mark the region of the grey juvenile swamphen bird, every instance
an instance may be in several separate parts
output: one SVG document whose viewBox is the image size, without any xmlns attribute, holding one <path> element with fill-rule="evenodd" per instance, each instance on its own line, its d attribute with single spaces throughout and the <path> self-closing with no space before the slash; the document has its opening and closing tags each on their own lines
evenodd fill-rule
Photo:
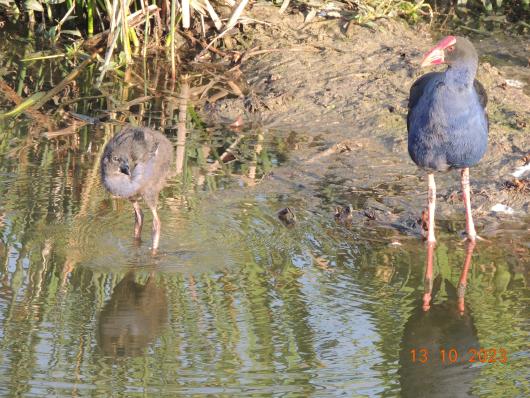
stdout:
<svg viewBox="0 0 530 398">
<path fill-rule="evenodd" d="M 159 193 L 164 186 L 169 173 L 173 150 L 171 143 L 162 133 L 147 128 L 130 126 L 125 128 L 107 143 L 101 161 L 101 176 L 104 185 L 109 192 L 116 196 L 129 199 L 133 205 L 135 213 L 135 224 L 134 235 L 136 239 L 140 239 L 143 220 L 143 214 L 138 201 L 142 197 L 153 213 L 152 244 L 153 252 L 158 248 L 161 225 L 157 212 L 157 205 Z"/>
<path fill-rule="evenodd" d="M 408 151 L 413 161 L 428 172 L 428 212 L 429 216 L 428 235 L 428 242 L 435 243 L 434 221 L 436 190 L 433 172 L 451 169 L 461 169 L 461 182 L 464 202 L 466 210 L 466 232 L 469 240 L 474 242 L 477 236 L 472 218 L 470 197 L 469 168 L 478 163 L 485 153 L 487 146 L 489 124 L 485 109 L 487 98 L 483 87 L 475 78 L 478 65 L 478 56 L 472 43 L 464 37 L 448 36 L 443 39 L 424 56 L 421 66 L 440 64 L 444 63 L 448 65 L 446 72 L 432 72 L 424 75 L 414 82 L 410 90 L 409 109 L 407 118 L 408 136 Z"/>
</svg>

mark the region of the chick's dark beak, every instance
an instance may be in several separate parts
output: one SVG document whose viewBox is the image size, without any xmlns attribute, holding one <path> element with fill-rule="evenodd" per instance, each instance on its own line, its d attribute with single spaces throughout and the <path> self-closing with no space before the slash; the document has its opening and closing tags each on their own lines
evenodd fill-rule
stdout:
<svg viewBox="0 0 530 398">
<path fill-rule="evenodd" d="M 128 162 L 124 161 L 120 163 L 120 172 L 122 173 L 130 176 L 130 172 Z"/>
</svg>

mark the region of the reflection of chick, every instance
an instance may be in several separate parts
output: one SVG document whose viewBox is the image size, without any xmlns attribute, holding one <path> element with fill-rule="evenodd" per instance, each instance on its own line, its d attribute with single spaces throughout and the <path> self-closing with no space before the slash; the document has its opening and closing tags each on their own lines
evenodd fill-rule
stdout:
<svg viewBox="0 0 530 398">
<path fill-rule="evenodd" d="M 140 285 L 134 281 L 134 272 L 129 272 L 119 284 L 115 287 L 110 300 L 104 307 L 100 315 L 98 325 L 98 344 L 105 354 L 112 356 L 133 356 L 142 354 L 145 347 L 156 339 L 168 318 L 167 313 L 168 309 L 165 289 L 156 285 L 151 276 L 145 285 Z"/>
<path fill-rule="evenodd" d="M 413 310 L 405 326 L 401 346 L 399 362 L 399 371 L 402 397 L 468 397 L 474 381 L 478 374 L 478 369 L 468 362 L 469 357 L 468 350 L 480 348 L 476 330 L 473 319 L 466 306 L 462 315 L 460 311 L 455 288 L 446 280 L 446 289 L 450 297 L 446 302 L 432 305 L 429 311 L 424 311 L 421 303 Z M 459 355 L 459 362 L 452 364 L 448 361 L 447 353 L 451 349 L 455 349 Z M 420 362 L 420 349 L 426 349 L 429 355 L 424 364 Z M 441 278 L 436 278 L 434 292 L 439 289 Z M 444 364 L 441 358 L 440 349 L 445 349 L 446 355 Z M 411 350 L 416 350 L 416 362 L 413 362 Z"/>
<path fill-rule="evenodd" d="M 115 136 L 106 146 L 101 161 L 101 175 L 103 183 L 109 192 L 117 196 L 130 199 L 135 211 L 135 238 L 140 238 L 143 221 L 143 214 L 138 203 L 139 198 L 142 197 L 153 213 L 153 249 L 157 250 L 160 232 L 160 221 L 156 209 L 159 193 L 164 186 L 169 173 L 173 150 L 170 141 L 161 133 L 147 128 L 133 127 L 127 127 Z"/>
</svg>

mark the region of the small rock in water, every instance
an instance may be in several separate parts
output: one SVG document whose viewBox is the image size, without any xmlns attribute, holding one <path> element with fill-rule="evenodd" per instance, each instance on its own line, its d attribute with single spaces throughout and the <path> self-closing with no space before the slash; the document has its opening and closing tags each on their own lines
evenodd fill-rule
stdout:
<svg viewBox="0 0 530 398">
<path fill-rule="evenodd" d="M 371 220 L 375 220 L 377 217 L 376 218 L 376 213 L 374 209 L 369 208 L 364 210 L 364 214 L 367 218 Z"/>
<path fill-rule="evenodd" d="M 351 204 L 341 207 L 336 207 L 334 217 L 337 222 L 341 224 L 347 224 L 352 222 L 353 216 L 353 208 Z"/>
<path fill-rule="evenodd" d="M 278 218 L 281 220 L 284 225 L 289 227 L 293 226 L 296 222 L 296 216 L 294 212 L 291 208 L 287 207 L 278 212 Z"/>
</svg>

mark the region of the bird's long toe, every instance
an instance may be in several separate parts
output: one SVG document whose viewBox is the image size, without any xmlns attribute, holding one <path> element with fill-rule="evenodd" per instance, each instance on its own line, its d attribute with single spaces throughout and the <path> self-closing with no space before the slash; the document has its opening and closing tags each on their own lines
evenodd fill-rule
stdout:
<svg viewBox="0 0 530 398">
<path fill-rule="evenodd" d="M 462 242 L 470 242 L 475 243 L 476 241 L 489 242 L 489 240 L 482 237 L 475 233 L 474 235 L 470 235 L 468 232 L 464 231 L 463 230 L 461 234 L 462 238 Z"/>
</svg>

